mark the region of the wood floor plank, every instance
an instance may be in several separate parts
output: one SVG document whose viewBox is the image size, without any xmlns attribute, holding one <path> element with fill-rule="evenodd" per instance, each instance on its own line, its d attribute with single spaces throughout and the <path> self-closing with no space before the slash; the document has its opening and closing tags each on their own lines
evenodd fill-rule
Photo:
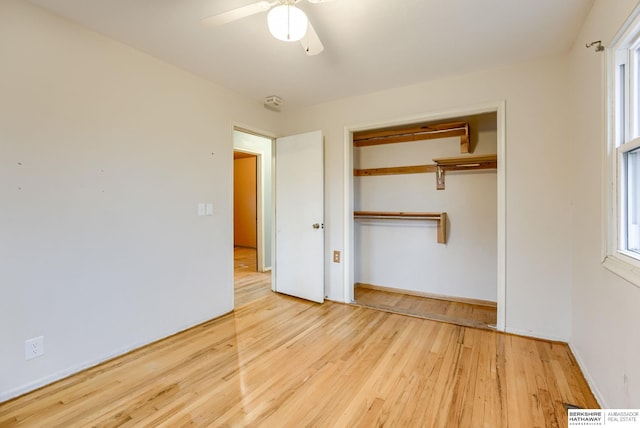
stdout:
<svg viewBox="0 0 640 428">
<path fill-rule="evenodd" d="M 256 250 L 252 248 L 240 247 L 234 247 L 234 306 L 237 308 L 253 301 L 271 294 L 271 272 L 259 272 L 256 270 L 257 266 L 256 259 Z"/>
</svg>

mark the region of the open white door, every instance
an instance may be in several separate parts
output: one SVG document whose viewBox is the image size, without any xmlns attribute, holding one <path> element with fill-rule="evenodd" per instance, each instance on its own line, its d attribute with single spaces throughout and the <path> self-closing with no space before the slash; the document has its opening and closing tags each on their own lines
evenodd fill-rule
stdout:
<svg viewBox="0 0 640 428">
<path fill-rule="evenodd" d="M 320 131 L 276 139 L 275 147 L 275 240 L 274 291 L 321 303 L 324 301 L 324 175 L 323 137 Z"/>
</svg>

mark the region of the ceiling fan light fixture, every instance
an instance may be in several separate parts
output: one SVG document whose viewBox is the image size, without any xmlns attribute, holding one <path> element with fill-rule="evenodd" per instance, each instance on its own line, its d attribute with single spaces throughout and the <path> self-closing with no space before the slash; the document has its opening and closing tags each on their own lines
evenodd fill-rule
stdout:
<svg viewBox="0 0 640 428">
<path fill-rule="evenodd" d="M 297 41 L 303 38 L 307 31 L 308 23 L 308 19 L 304 12 L 293 5 L 285 4 L 273 8 L 270 10 L 267 18 L 269 30 L 274 37 L 283 41 Z"/>
</svg>

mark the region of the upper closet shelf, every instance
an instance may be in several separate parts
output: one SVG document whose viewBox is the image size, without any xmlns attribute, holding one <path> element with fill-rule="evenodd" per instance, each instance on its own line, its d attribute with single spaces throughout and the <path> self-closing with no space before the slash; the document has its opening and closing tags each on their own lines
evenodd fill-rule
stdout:
<svg viewBox="0 0 640 428">
<path fill-rule="evenodd" d="M 354 176 L 394 175 L 399 174 L 434 173 L 440 168 L 442 170 L 455 171 L 479 169 L 495 169 L 497 166 L 497 154 L 489 154 L 487 155 L 471 155 L 454 157 L 438 158 L 432 159 L 435 164 L 423 165 L 404 166 L 381 168 L 354 169 Z"/>
<path fill-rule="evenodd" d="M 485 169 L 493 169 L 497 168 L 497 154 L 486 154 L 484 155 L 470 155 L 453 157 L 437 158 L 431 159 L 436 163 L 428 165 L 419 165 L 382 168 L 354 169 L 354 176 L 365 176 L 388 175 L 406 174 L 427 173 L 436 173 L 436 188 L 442 191 L 445 187 L 445 171 L 463 171 Z"/>
<path fill-rule="evenodd" d="M 455 137 L 460 137 L 460 153 L 469 153 L 470 149 L 469 138 L 469 126 L 467 122 L 450 122 L 450 123 L 416 126 L 390 130 L 367 131 L 357 132 L 353 134 L 353 143 L 354 147 L 363 147 L 375 145 L 417 141 L 442 138 Z"/>
<path fill-rule="evenodd" d="M 436 188 L 439 190 L 444 190 L 445 186 L 445 171 L 450 170 L 456 171 L 463 170 L 490 169 L 497 168 L 497 154 L 488 154 L 486 155 L 460 156 L 455 157 L 433 158 L 436 169 Z"/>
<path fill-rule="evenodd" d="M 436 166 L 446 167 L 457 167 L 462 169 L 467 168 L 497 168 L 497 154 L 480 154 L 478 155 L 460 156 L 452 157 L 434 158 L 432 159 Z"/>
</svg>

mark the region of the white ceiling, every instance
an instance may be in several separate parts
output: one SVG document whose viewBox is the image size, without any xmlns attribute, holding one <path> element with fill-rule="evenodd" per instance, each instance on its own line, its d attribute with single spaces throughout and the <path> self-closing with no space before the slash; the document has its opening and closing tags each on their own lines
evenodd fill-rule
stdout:
<svg viewBox="0 0 640 428">
<path fill-rule="evenodd" d="M 207 27 L 200 24 L 202 18 L 252 3 L 257 0 L 29 0 L 34 3 L 126 44 L 190 71 L 260 102 L 268 95 L 276 94 L 284 99 L 283 109 L 311 105 L 339 98 L 402 86 L 440 77 L 558 54 L 569 50 L 594 0 L 338 0 L 315 5 L 303 0 L 298 5 L 307 13 L 326 50 L 317 56 L 308 57 L 298 42 L 280 42 L 268 33 L 265 12 L 218 27 Z"/>
</svg>

